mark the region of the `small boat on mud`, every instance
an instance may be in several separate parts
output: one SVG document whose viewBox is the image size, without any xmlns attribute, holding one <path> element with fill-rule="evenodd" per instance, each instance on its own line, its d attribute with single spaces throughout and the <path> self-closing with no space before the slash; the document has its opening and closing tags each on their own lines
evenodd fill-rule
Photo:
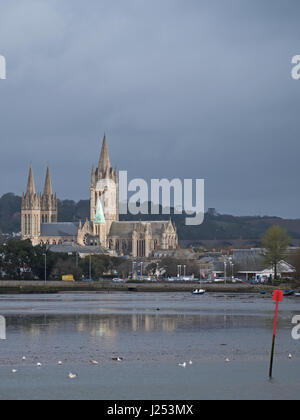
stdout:
<svg viewBox="0 0 300 420">
<path fill-rule="evenodd" d="M 193 291 L 192 294 L 197 295 L 203 295 L 207 292 L 205 290 L 201 289 L 197 289 Z"/>
<path fill-rule="evenodd" d="M 295 294 L 296 293 L 292 290 L 285 290 L 284 293 L 285 298 L 286 297 L 290 296 L 294 296 Z"/>
</svg>

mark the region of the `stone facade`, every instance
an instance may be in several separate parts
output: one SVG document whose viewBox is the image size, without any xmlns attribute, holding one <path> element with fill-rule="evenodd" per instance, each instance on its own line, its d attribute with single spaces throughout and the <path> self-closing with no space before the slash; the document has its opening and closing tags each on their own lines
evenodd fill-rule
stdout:
<svg viewBox="0 0 300 420">
<path fill-rule="evenodd" d="M 47 170 L 45 186 L 43 195 L 36 194 L 32 168 L 30 167 L 27 191 L 23 196 L 22 207 L 22 239 L 30 239 L 34 245 L 42 243 L 52 245 L 57 245 L 67 242 L 72 242 L 82 246 L 99 246 L 116 255 L 130 255 L 134 257 L 148 257 L 155 251 L 159 249 L 166 250 L 178 249 L 178 239 L 176 227 L 171 220 L 163 221 L 137 222 L 119 222 L 119 184 L 117 168 L 112 168 L 107 145 L 106 137 L 104 136 L 98 167 L 92 169 L 90 191 L 90 220 L 78 223 L 57 223 L 57 198 L 53 193 L 49 167 Z"/>
<path fill-rule="evenodd" d="M 22 239 L 30 239 L 34 245 L 39 244 L 41 240 L 41 225 L 45 223 L 57 223 L 57 200 L 56 196 L 53 192 L 49 167 L 47 170 L 44 190 L 43 194 L 36 193 L 35 185 L 32 167 L 31 165 L 30 167 L 26 193 L 22 197 L 21 222 Z"/>
</svg>

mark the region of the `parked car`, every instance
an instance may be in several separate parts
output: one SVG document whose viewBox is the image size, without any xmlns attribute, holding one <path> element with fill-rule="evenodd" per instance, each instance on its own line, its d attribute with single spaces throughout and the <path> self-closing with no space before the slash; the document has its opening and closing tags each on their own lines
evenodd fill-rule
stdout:
<svg viewBox="0 0 300 420">
<path fill-rule="evenodd" d="M 235 283 L 244 283 L 244 281 L 243 280 L 238 278 L 236 278 L 232 279 L 232 282 Z"/>
<path fill-rule="evenodd" d="M 220 283 L 225 282 L 225 279 L 223 278 L 215 278 L 214 281 L 216 283 Z"/>
<path fill-rule="evenodd" d="M 250 281 L 250 284 L 253 285 L 258 285 L 259 283 L 259 281 L 255 279 L 254 279 Z"/>
<path fill-rule="evenodd" d="M 124 279 L 118 278 L 114 278 L 113 277 L 112 282 L 117 283 L 125 283 L 126 280 Z"/>
<path fill-rule="evenodd" d="M 87 283 L 93 282 L 93 279 L 87 278 L 82 278 L 83 283 L 84 282 L 88 282 Z"/>
</svg>

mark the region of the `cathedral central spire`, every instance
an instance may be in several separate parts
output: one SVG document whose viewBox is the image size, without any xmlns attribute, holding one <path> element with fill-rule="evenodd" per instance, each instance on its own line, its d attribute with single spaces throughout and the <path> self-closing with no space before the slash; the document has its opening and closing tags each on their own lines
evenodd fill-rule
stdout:
<svg viewBox="0 0 300 420">
<path fill-rule="evenodd" d="M 108 149 L 106 138 L 106 135 L 104 135 L 102 146 L 101 153 L 99 161 L 98 171 L 103 174 L 104 174 L 111 169 L 111 164 Z"/>
</svg>

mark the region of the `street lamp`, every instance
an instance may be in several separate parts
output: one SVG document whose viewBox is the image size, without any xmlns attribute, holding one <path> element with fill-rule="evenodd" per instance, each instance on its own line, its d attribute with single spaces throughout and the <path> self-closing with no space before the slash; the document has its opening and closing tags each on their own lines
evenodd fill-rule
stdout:
<svg viewBox="0 0 300 420">
<path fill-rule="evenodd" d="M 93 279 L 92 278 L 92 266 L 91 253 L 89 256 L 89 280 Z"/>
<path fill-rule="evenodd" d="M 186 277 L 186 265 L 184 265 L 184 277 Z"/>
<path fill-rule="evenodd" d="M 225 284 L 227 284 L 227 274 L 226 270 L 227 264 L 228 263 L 224 262 L 224 274 Z"/>
<path fill-rule="evenodd" d="M 231 270 L 231 276 L 233 282 L 234 279 L 234 264 L 232 258 L 233 257 L 229 257 L 229 262 Z"/>
<path fill-rule="evenodd" d="M 45 253 L 43 254 L 45 258 L 45 266 L 44 264 L 45 272 L 45 280 L 44 280 L 46 285 L 47 281 L 47 254 Z"/>
<path fill-rule="evenodd" d="M 134 279 L 134 271 L 136 262 L 133 260 L 132 261 L 132 279 Z"/>
<path fill-rule="evenodd" d="M 78 251 L 76 251 L 76 269 L 78 269 Z"/>
<path fill-rule="evenodd" d="M 143 279 L 143 262 L 141 262 L 141 279 Z"/>
</svg>

